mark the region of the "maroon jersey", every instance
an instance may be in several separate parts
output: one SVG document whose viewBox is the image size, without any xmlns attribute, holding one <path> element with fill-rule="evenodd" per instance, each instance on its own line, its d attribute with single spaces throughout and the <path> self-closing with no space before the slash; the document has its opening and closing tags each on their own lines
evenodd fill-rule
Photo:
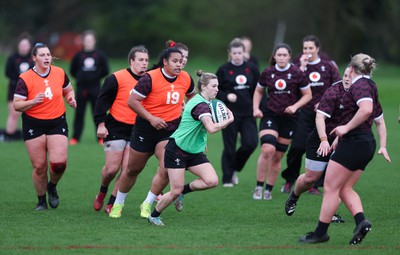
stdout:
<svg viewBox="0 0 400 255">
<path fill-rule="evenodd" d="M 342 101 L 345 93 L 348 91 L 344 89 L 342 82 L 337 82 L 327 89 L 320 101 L 320 103 L 318 107 L 317 112 L 321 113 L 327 117 L 325 121 L 326 128 L 326 132 L 330 138 L 330 139 L 335 137 L 335 135 L 329 135 L 332 130 L 340 124 L 341 120 L 341 109 L 343 108 Z"/>
<path fill-rule="evenodd" d="M 308 79 L 308 83 L 311 87 L 312 93 L 312 97 L 311 101 L 306 104 L 303 108 L 314 110 L 315 105 L 320 101 L 323 95 L 328 88 L 333 84 L 341 80 L 341 78 L 336 67 L 335 67 L 328 61 L 319 58 L 314 61 L 307 64 L 305 71 L 306 76 Z"/>
<path fill-rule="evenodd" d="M 352 130 L 349 134 L 371 132 L 371 127 L 374 119 L 382 115 L 382 110 L 381 105 L 378 99 L 378 93 L 376 85 L 370 78 L 369 76 L 360 76 L 351 82 L 353 83 L 348 92 L 344 96 L 342 102 L 343 107 L 341 109 L 341 121 L 340 125 L 344 125 L 348 123 L 354 116 L 359 109 L 358 104 L 363 101 L 369 101 L 373 102 L 373 112 L 366 121 L 356 128 Z"/>
<path fill-rule="evenodd" d="M 265 107 L 267 111 L 271 111 L 277 114 L 281 115 L 285 114 L 284 111 L 288 106 L 292 105 L 298 101 L 301 96 L 300 89 L 306 89 L 309 87 L 308 82 L 304 73 L 297 67 L 289 63 L 288 67 L 282 68 L 277 67 L 277 65 L 266 68 L 262 73 L 260 77 L 258 86 L 267 87 L 268 91 L 269 98 Z"/>
</svg>

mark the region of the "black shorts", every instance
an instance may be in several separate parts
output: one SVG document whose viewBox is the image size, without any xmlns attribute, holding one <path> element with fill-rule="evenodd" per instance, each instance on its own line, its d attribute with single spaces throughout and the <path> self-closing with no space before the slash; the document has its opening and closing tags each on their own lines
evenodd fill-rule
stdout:
<svg viewBox="0 0 400 255">
<path fill-rule="evenodd" d="M 374 155 L 376 147 L 376 143 L 372 133 L 365 134 L 364 134 L 347 137 L 340 140 L 338 145 L 334 153 L 332 154 L 331 159 L 345 167 L 351 171 L 364 170 L 367 165 L 372 159 Z"/>
<path fill-rule="evenodd" d="M 174 139 L 170 139 L 168 143 L 165 148 L 164 164 L 165 168 L 179 169 L 182 168 L 186 169 L 193 166 L 199 165 L 205 163 L 209 163 L 209 161 L 204 153 L 192 154 L 185 151 L 184 151 L 177 146 Z"/>
<path fill-rule="evenodd" d="M 317 152 L 321 142 L 318 133 L 316 129 L 314 129 L 310 134 L 307 140 L 306 151 L 305 167 L 309 170 L 314 171 L 325 171 L 329 160 L 331 155 L 331 153 L 323 157 L 319 154 Z M 330 145 L 331 145 L 333 141 L 332 137 L 328 137 L 328 141 Z"/>
<path fill-rule="evenodd" d="M 104 140 L 104 142 L 108 141 L 121 140 L 130 141 L 131 137 L 132 130 L 134 125 L 132 125 L 124 123 L 118 121 L 110 114 L 106 116 L 105 125 L 108 131 L 108 135 Z"/>
<path fill-rule="evenodd" d="M 323 157 L 318 154 L 317 151 L 319 147 L 321 142 L 318 133 L 316 129 L 314 129 L 310 134 L 307 140 L 306 153 L 306 158 L 312 160 L 324 162 L 328 162 L 330 158 L 331 154 L 330 152 L 328 155 Z M 330 145 L 332 144 L 333 140 L 330 136 L 328 141 Z"/>
<path fill-rule="evenodd" d="M 296 129 L 297 118 L 295 117 L 290 117 L 282 115 L 278 115 L 270 112 L 266 112 L 262 119 L 261 117 L 260 124 L 260 131 L 268 129 L 274 130 L 278 132 L 279 137 L 285 138 L 288 139 L 292 139 L 295 133 Z"/>
<path fill-rule="evenodd" d="M 22 133 L 24 141 L 36 138 L 42 135 L 54 135 L 59 134 L 68 137 L 68 126 L 65 113 L 63 115 L 57 118 L 53 119 L 45 120 L 34 118 L 25 114 L 22 114 Z"/>
<path fill-rule="evenodd" d="M 154 152 L 157 144 L 162 141 L 168 140 L 171 135 L 172 135 L 174 131 L 164 129 L 160 130 L 157 130 L 149 124 L 144 125 L 137 122 L 133 128 L 130 140 L 130 147 L 136 151 L 145 153 L 150 152 Z"/>
<path fill-rule="evenodd" d="M 294 148 L 306 150 L 306 146 L 308 137 L 311 132 L 315 127 L 315 120 L 316 114 L 313 110 L 307 109 L 300 109 L 298 115 L 298 119 L 296 131 L 295 135 L 292 140 L 291 147 Z"/>
</svg>

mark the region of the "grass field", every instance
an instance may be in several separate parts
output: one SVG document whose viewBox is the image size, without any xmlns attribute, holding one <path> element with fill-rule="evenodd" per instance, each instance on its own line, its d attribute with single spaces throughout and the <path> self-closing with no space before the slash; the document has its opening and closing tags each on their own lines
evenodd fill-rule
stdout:
<svg viewBox="0 0 400 255">
<path fill-rule="evenodd" d="M 2 209 L 0 213 L 0 254 L 204 254 L 388 254 L 400 254 L 399 233 L 398 229 L 400 217 L 398 191 L 399 169 L 399 126 L 397 122 L 400 93 L 398 85 L 400 78 L 399 66 L 381 66 L 373 76 L 378 85 L 388 130 L 388 147 L 393 163 L 388 165 L 382 157 L 376 156 L 370 164 L 356 187 L 364 203 L 365 214 L 373 224 L 373 229 L 364 242 L 356 247 L 348 246 L 354 227 L 354 221 L 345 207 L 341 204 L 340 211 L 346 222 L 339 225 L 331 225 L 329 231 L 331 241 L 317 245 L 306 245 L 298 243 L 298 238 L 316 227 L 322 197 L 305 194 L 300 201 L 296 212 L 291 218 L 284 214 L 284 205 L 287 195 L 280 192 L 283 179 L 278 179 L 271 201 L 254 201 L 251 197 L 255 184 L 258 150 L 253 154 L 240 176 L 240 184 L 232 188 L 217 187 L 211 190 L 188 194 L 185 199 L 185 209 L 178 214 L 172 206 L 162 214 L 166 227 L 155 227 L 139 217 L 139 206 L 146 195 L 156 168 L 156 161 L 152 158 L 128 196 L 122 218 L 116 220 L 108 217 L 103 211 L 95 212 L 92 207 L 93 200 L 98 191 L 101 177 L 100 171 L 105 159 L 102 147 L 95 143 L 91 114 L 87 116 L 86 126 L 81 144 L 69 148 L 68 170 L 58 186 L 61 201 L 59 208 L 40 212 L 33 211 L 37 199 L 31 179 L 31 166 L 23 142 L 0 143 L 0 184 Z M 221 133 L 209 135 L 208 156 L 220 175 Z M 7 81 L 4 77 L 4 57 L 0 57 L 0 128 L 4 128 L 7 111 L 5 97 Z M 188 70 L 193 77 L 196 68 L 214 72 L 219 64 L 204 60 L 191 60 Z M 111 64 L 113 71 L 125 66 L 125 62 L 113 60 Z M 73 116 L 72 111 L 68 109 L 68 118 L 71 133 Z M 188 181 L 194 177 L 187 174 Z M 68 64 L 60 62 L 64 68 Z"/>
</svg>

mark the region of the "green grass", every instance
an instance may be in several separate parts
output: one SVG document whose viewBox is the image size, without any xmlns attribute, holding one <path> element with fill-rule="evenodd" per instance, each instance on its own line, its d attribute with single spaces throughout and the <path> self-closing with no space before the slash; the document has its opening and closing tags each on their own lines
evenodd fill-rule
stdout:
<svg viewBox="0 0 400 255">
<path fill-rule="evenodd" d="M 378 85 L 388 130 L 388 147 L 393 163 L 387 164 L 382 157 L 376 156 L 367 168 L 356 188 L 362 198 L 366 216 L 373 222 L 373 229 L 364 242 L 360 246 L 352 247 L 347 244 L 354 228 L 353 218 L 342 204 L 339 209 L 347 223 L 330 226 L 329 233 L 332 239 L 327 243 L 316 245 L 304 245 L 298 243 L 298 238 L 316 227 L 322 197 L 304 194 L 298 206 L 298 211 L 291 217 L 287 217 L 284 212 L 284 203 L 288 195 L 279 192 L 283 179 L 278 179 L 273 194 L 273 201 L 254 201 L 251 197 L 255 184 L 258 150 L 253 154 L 240 176 L 240 184 L 230 189 L 219 186 L 214 189 L 190 194 L 185 197 L 185 209 L 179 213 L 172 207 L 166 209 L 162 216 L 166 226 L 161 228 L 153 226 L 139 217 L 139 206 L 146 195 L 156 168 L 156 160 L 152 158 L 138 179 L 137 183 L 128 195 L 122 218 L 117 220 L 109 218 L 103 211 L 95 212 L 92 207 L 92 202 L 99 188 L 101 176 L 100 171 L 104 161 L 104 154 L 101 146 L 97 145 L 94 138 L 94 127 L 88 110 L 85 130 L 81 144 L 69 148 L 68 169 L 58 187 L 61 200 L 59 208 L 40 212 L 32 211 L 37 200 L 31 178 L 31 165 L 23 142 L 7 143 L 0 143 L 0 167 L 2 174 L 0 179 L 1 201 L 3 208 L 0 212 L 0 254 L 183 254 L 364 254 L 399 254 L 400 250 L 398 225 L 400 216 L 398 195 L 399 165 L 399 126 L 397 122 L 399 97 L 398 81 L 400 77 L 397 66 L 380 66 L 373 77 Z M 221 133 L 209 136 L 209 150 L 208 157 L 221 177 L 220 158 L 222 148 Z M 210 61 L 203 60 L 199 61 L 191 60 L 188 70 L 193 77 L 195 68 L 214 72 L 218 66 Z M 7 110 L 5 102 L 5 88 L 0 93 L 1 102 L 0 113 L 0 128 L 4 127 Z M 125 62 L 113 60 L 111 69 L 116 70 L 125 66 Z M 68 109 L 68 120 L 71 130 L 73 117 L 72 111 Z M 2 71 L 0 77 L 1 84 L 7 84 Z M 4 56 L 0 61 L 0 69 L 4 70 Z M 186 179 L 194 179 L 189 172 Z"/>
</svg>

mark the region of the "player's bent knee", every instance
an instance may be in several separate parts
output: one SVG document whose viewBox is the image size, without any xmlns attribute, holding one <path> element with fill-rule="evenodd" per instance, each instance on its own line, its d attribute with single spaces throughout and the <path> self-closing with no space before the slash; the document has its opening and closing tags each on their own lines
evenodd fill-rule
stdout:
<svg viewBox="0 0 400 255">
<path fill-rule="evenodd" d="M 127 175 L 129 177 L 133 177 L 137 176 L 141 173 L 143 169 L 138 168 L 134 166 L 133 167 L 129 166 L 127 168 L 123 170 L 126 176 Z"/>
<path fill-rule="evenodd" d="M 309 177 L 305 177 L 304 179 L 304 183 L 307 185 L 313 185 L 317 180 L 314 179 L 316 178 Z"/>
<path fill-rule="evenodd" d="M 206 181 L 205 182 L 205 183 L 208 189 L 209 188 L 213 188 L 217 186 L 218 186 L 218 178 L 214 178 L 216 179 L 210 179 Z"/>
<path fill-rule="evenodd" d="M 178 187 L 171 187 L 170 193 L 171 195 L 174 199 L 176 198 L 182 193 L 184 186 L 178 186 L 180 187 L 176 186 Z"/>
<path fill-rule="evenodd" d="M 64 173 L 66 169 L 66 165 L 67 166 L 66 162 L 56 163 L 54 163 L 50 162 L 50 168 L 52 172 L 60 174 L 60 173 Z"/>
<path fill-rule="evenodd" d="M 104 173 L 103 175 L 107 178 L 114 178 L 118 172 L 119 170 L 119 168 L 111 168 L 105 167 L 104 169 Z"/>
</svg>

